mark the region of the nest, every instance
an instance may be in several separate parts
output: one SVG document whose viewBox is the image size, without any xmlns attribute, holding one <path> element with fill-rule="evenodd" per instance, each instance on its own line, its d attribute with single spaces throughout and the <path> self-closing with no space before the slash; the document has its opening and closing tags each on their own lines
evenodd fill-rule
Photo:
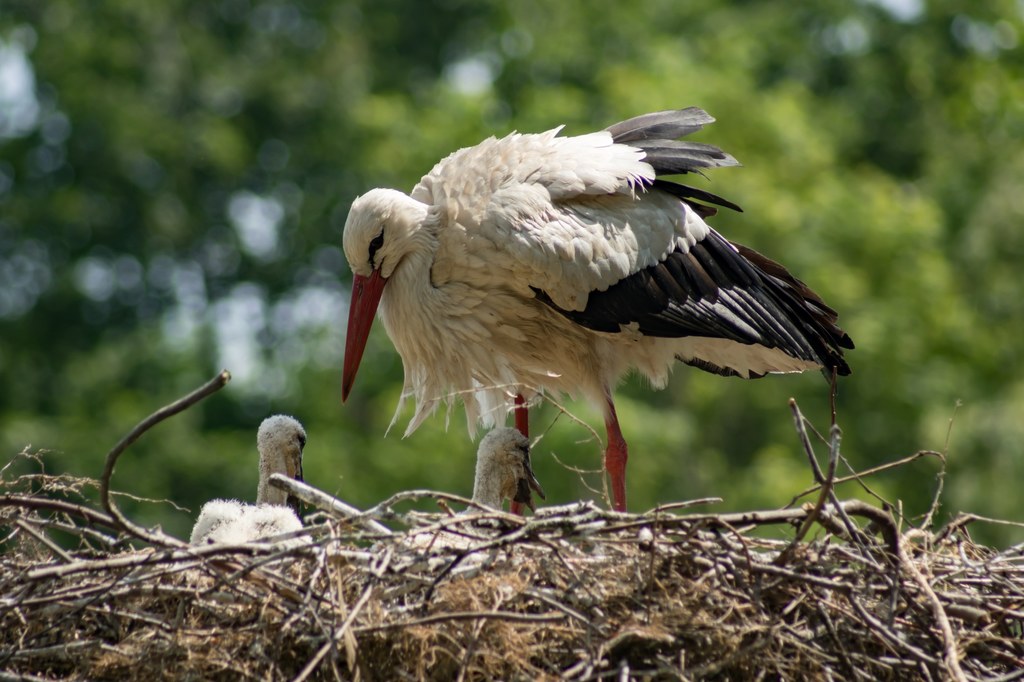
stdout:
<svg viewBox="0 0 1024 682">
<path fill-rule="evenodd" d="M 300 541 L 190 547 L 157 531 L 137 528 L 110 501 L 109 479 L 116 448 L 100 481 L 39 474 L 0 479 L 0 527 L 6 550 L 0 558 L 0 673 L 0 680 L 108 679 L 417 680 L 527 679 L 1016 679 L 1024 675 L 1024 592 L 1021 547 L 997 551 L 974 544 L 966 532 L 969 516 L 932 531 L 930 513 L 921 526 L 902 526 L 885 505 L 838 499 L 834 490 L 838 435 L 832 432 L 829 462 L 810 503 L 780 510 L 717 514 L 695 512 L 706 500 L 661 507 L 644 514 L 611 513 L 589 502 L 541 509 L 529 519 L 474 506 L 469 500 L 423 490 L 400 494 L 363 513 L 306 486 L 293 487 L 317 507 Z M 783 523 L 795 529 L 788 540 L 766 539 L 758 529 Z M 87 503 L 89 486 L 101 490 L 99 508 Z M 436 500 L 440 512 L 419 511 L 424 499 Z M 454 502 L 468 505 L 462 514 L 448 509 Z"/>
</svg>

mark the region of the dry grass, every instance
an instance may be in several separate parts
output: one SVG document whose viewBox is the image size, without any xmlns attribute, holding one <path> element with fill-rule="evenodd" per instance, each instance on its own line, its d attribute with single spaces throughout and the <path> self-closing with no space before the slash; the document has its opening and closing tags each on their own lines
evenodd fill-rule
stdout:
<svg viewBox="0 0 1024 682">
<path fill-rule="evenodd" d="M 343 510 L 313 515 L 309 544 L 187 547 L 172 538 L 125 523 L 105 495 L 99 509 L 86 502 L 87 485 L 109 491 L 109 474 L 99 481 L 41 475 L 0 478 L 0 680 L 103 679 L 416 680 L 653 678 L 660 679 L 1016 679 L 1024 676 L 1024 569 L 1020 546 L 1000 552 L 971 543 L 965 518 L 941 528 L 899 526 L 886 507 L 836 498 L 832 487 L 839 436 L 835 430 L 817 501 L 797 508 L 741 514 L 699 514 L 686 504 L 635 515 L 612 513 L 587 503 L 542 509 L 530 519 L 483 509 L 455 515 L 446 509 L 453 496 L 420 492 L 401 494 L 358 516 Z M 754 531 L 772 523 L 794 527 L 791 541 L 765 540 Z M 437 498 L 440 513 L 415 511 L 413 499 Z"/>
</svg>

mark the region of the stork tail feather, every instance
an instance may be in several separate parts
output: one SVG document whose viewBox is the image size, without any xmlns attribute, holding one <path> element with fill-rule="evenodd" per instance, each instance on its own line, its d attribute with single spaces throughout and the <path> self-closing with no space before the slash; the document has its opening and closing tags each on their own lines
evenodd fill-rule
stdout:
<svg viewBox="0 0 1024 682">
<path fill-rule="evenodd" d="M 611 133 L 614 142 L 631 146 L 645 152 L 644 161 L 652 167 L 659 178 L 651 185 L 670 193 L 685 201 L 703 218 L 713 215 L 717 210 L 697 202 L 702 201 L 741 212 L 739 206 L 717 195 L 686 185 L 663 180 L 659 176 L 700 172 L 704 168 L 733 166 L 740 165 L 734 157 L 716 146 L 704 143 L 677 140 L 696 131 L 716 120 L 697 106 L 685 109 L 657 112 L 638 116 L 610 126 L 606 130 Z"/>
<path fill-rule="evenodd" d="M 614 142 L 624 144 L 643 140 L 660 139 L 676 139 L 700 130 L 705 125 L 716 121 L 713 117 L 698 107 L 690 107 L 685 109 L 664 111 L 645 114 L 611 125 L 605 129 L 612 134 Z"/>
</svg>

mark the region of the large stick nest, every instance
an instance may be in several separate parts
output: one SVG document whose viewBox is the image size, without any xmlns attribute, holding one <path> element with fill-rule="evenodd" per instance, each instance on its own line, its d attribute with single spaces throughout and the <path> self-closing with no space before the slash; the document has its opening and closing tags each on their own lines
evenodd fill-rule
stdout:
<svg viewBox="0 0 1024 682">
<path fill-rule="evenodd" d="M 191 547 L 158 532 L 139 529 L 121 516 L 109 499 L 109 470 L 100 481 L 45 475 L 0 476 L 0 671 L 0 680 L 83 679 L 418 679 L 833 679 L 1015 679 L 1024 676 L 1024 582 L 1020 547 L 998 552 L 972 543 L 966 532 L 966 516 L 938 530 L 900 525 L 886 506 L 836 498 L 833 487 L 835 446 L 815 503 L 781 510 L 735 514 L 695 513 L 691 502 L 636 515 L 607 512 L 589 502 L 542 509 L 528 518 L 472 507 L 458 515 L 447 510 L 453 496 L 423 492 L 403 493 L 358 516 L 323 503 L 299 541 Z M 759 538 L 758 528 L 785 523 L 796 529 L 787 541 Z M 435 498 L 443 511 L 430 514 L 413 508 L 424 498 Z M 103 491 L 101 509 L 87 503 L 92 486 Z"/>
</svg>

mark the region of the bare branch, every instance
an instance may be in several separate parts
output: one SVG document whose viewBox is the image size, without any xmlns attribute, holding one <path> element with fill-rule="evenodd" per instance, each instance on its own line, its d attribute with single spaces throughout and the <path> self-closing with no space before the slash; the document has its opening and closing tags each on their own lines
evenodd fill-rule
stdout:
<svg viewBox="0 0 1024 682">
<path fill-rule="evenodd" d="M 110 483 L 117 460 L 123 452 L 149 429 L 164 420 L 182 411 L 219 390 L 230 381 L 230 373 L 223 369 L 219 374 L 202 386 L 185 396 L 158 410 L 143 420 L 121 439 L 107 455 L 100 481 L 100 501 L 107 513 L 127 532 L 151 544 L 167 546 L 180 546 L 184 543 L 161 532 L 152 532 L 138 526 L 125 517 L 116 507 L 110 493 Z"/>
<path fill-rule="evenodd" d="M 365 527 L 372 532 L 384 535 L 391 535 L 391 529 L 368 517 L 360 510 L 326 493 L 307 484 L 280 474 L 272 474 L 269 480 L 271 485 L 288 493 L 298 498 L 304 502 L 335 516 Z"/>
</svg>

